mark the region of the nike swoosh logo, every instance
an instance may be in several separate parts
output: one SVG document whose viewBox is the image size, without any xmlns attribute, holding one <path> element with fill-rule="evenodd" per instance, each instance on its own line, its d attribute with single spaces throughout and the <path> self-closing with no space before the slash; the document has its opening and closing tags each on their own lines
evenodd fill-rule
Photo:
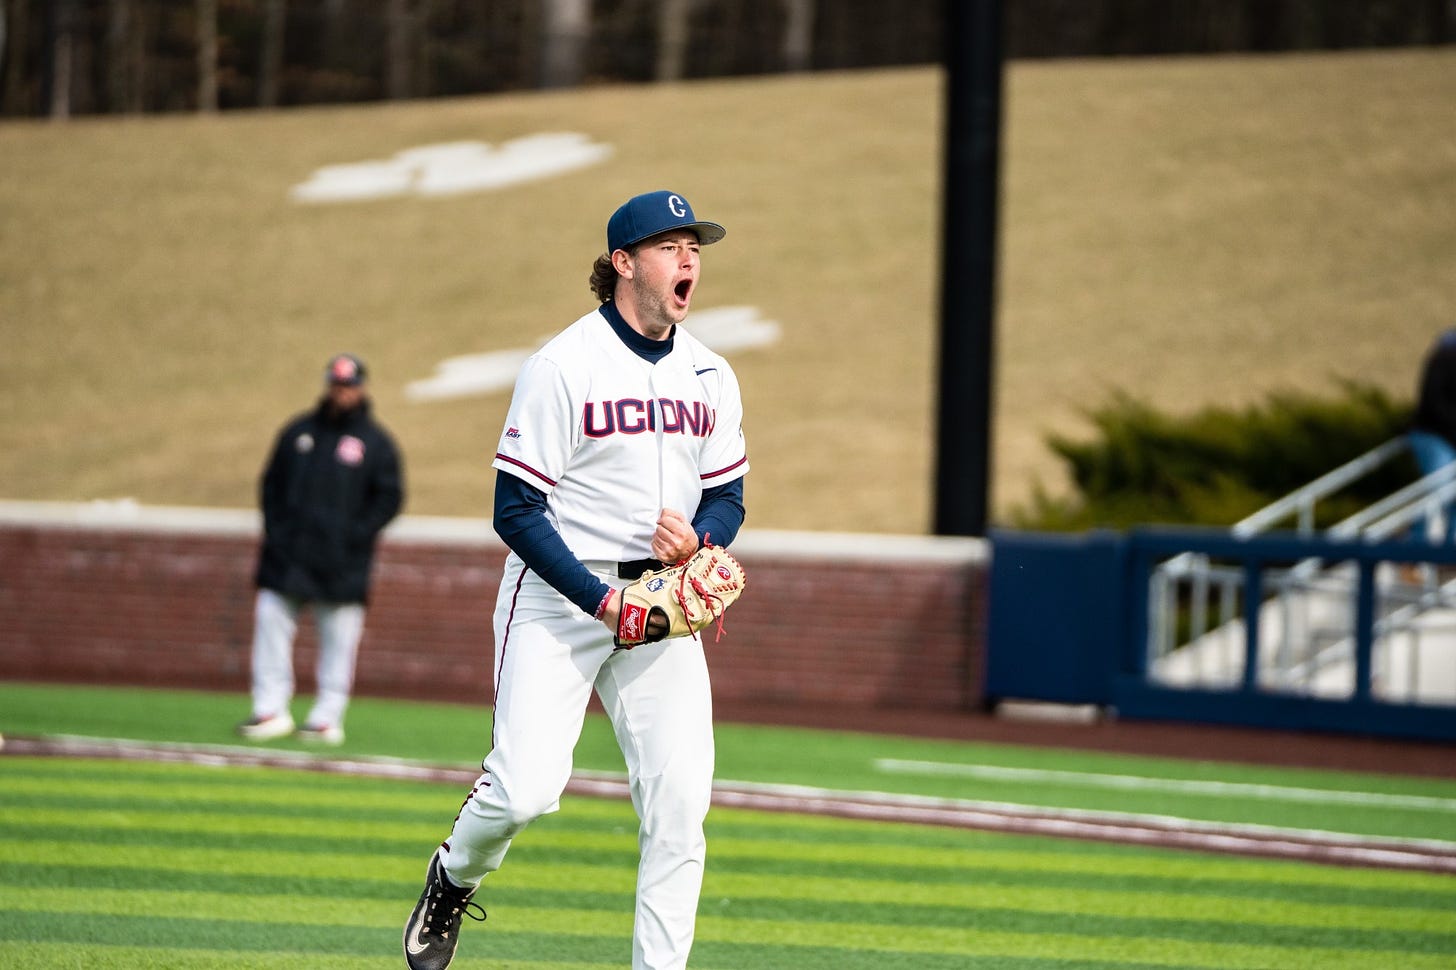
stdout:
<svg viewBox="0 0 1456 970">
<path fill-rule="evenodd" d="M 420 955 L 428 948 L 428 944 L 419 942 L 419 933 L 423 926 L 426 908 L 422 907 L 419 914 L 412 923 L 405 940 L 405 948 L 407 953 L 412 956 Z"/>
<path fill-rule="evenodd" d="M 700 376 L 703 374 L 717 370 L 716 366 L 704 369 L 695 371 L 695 376 Z"/>
</svg>

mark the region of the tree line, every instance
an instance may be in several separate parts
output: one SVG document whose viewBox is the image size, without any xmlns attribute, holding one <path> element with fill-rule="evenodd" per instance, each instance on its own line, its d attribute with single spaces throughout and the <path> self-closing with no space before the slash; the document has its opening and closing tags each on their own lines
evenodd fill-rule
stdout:
<svg viewBox="0 0 1456 970">
<path fill-rule="evenodd" d="M 942 59 L 944 4 L 963 0 L 632 0 L 0 0 L 0 115 L 29 116 L 223 110 L 458 95 L 609 82 L 648 82 L 723 76 L 932 63 Z M 1001 0 L 1007 58 L 1126 56 L 1447 44 L 1456 41 L 1456 0 L 1032 0 Z"/>
</svg>

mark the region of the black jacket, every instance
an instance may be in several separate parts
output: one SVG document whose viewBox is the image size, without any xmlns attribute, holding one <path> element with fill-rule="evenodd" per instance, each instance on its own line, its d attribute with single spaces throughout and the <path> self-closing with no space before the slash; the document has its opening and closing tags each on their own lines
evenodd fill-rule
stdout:
<svg viewBox="0 0 1456 970">
<path fill-rule="evenodd" d="M 1456 329 L 1445 333 L 1427 354 L 1420 377 L 1416 409 L 1412 428 L 1442 436 L 1449 442 L 1456 446 Z"/>
<path fill-rule="evenodd" d="M 398 451 L 388 432 L 371 418 L 368 400 L 345 415 L 330 415 L 322 401 L 314 411 L 296 417 L 281 431 L 261 480 L 260 492 L 265 531 L 256 575 L 256 585 L 305 600 L 366 603 L 376 537 L 401 509 L 404 495 L 403 475 Z"/>
</svg>

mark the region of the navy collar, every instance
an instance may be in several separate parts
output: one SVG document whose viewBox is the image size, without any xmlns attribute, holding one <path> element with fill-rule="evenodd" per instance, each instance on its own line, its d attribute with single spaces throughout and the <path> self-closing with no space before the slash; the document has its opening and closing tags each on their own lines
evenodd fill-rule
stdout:
<svg viewBox="0 0 1456 970">
<path fill-rule="evenodd" d="M 625 320 L 613 302 L 605 302 L 600 308 L 600 312 L 626 346 L 635 354 L 645 360 L 655 363 L 672 352 L 676 326 L 665 340 L 660 341 L 651 339 L 635 331 Z"/>
</svg>

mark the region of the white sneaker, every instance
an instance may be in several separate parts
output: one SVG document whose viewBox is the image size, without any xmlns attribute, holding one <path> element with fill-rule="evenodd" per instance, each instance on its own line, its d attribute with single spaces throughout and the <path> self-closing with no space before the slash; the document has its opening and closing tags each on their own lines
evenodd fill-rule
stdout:
<svg viewBox="0 0 1456 970">
<path fill-rule="evenodd" d="M 271 740 L 287 736 L 293 733 L 295 725 L 291 716 L 287 713 L 271 715 L 256 715 L 239 725 L 237 729 L 238 733 L 245 738 L 258 741 Z"/>
<path fill-rule="evenodd" d="M 305 725 L 296 732 L 298 740 L 308 743 L 314 743 L 335 746 L 342 744 L 345 737 L 343 729 L 337 726 L 329 725 L 318 726 L 314 725 Z"/>
</svg>

